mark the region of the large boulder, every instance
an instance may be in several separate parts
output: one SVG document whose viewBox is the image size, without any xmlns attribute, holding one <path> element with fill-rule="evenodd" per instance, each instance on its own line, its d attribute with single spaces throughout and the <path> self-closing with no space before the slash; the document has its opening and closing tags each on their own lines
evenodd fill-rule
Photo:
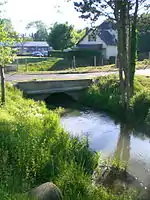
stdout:
<svg viewBox="0 0 150 200">
<path fill-rule="evenodd" d="M 62 194 L 60 190 L 56 185 L 51 182 L 46 182 L 48 183 L 45 183 L 35 188 L 30 191 L 29 196 L 31 199 L 38 200 L 62 200 Z"/>
</svg>

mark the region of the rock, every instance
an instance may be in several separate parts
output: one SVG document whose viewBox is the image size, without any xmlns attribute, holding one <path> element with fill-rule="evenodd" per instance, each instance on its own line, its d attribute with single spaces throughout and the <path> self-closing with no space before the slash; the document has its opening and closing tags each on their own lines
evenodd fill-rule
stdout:
<svg viewBox="0 0 150 200">
<path fill-rule="evenodd" d="M 51 182 L 46 182 L 48 183 L 45 183 L 35 188 L 30 191 L 29 196 L 31 199 L 38 200 L 62 200 L 63 198 L 62 199 L 62 194 L 60 190 L 56 185 Z"/>
</svg>

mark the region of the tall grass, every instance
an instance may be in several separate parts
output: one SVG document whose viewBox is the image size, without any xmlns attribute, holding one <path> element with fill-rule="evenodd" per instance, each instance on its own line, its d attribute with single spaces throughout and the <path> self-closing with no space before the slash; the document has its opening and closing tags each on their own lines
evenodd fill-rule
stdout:
<svg viewBox="0 0 150 200">
<path fill-rule="evenodd" d="M 110 76 L 101 77 L 97 80 L 95 82 L 86 92 L 83 96 L 81 100 L 83 103 L 94 108 L 103 110 L 108 111 L 113 114 L 119 118 L 124 118 L 124 110 L 121 105 L 121 101 L 119 87 L 119 81 L 117 76 L 115 75 L 108 75 Z M 149 124 L 148 111 L 150 107 L 150 78 L 140 76 L 135 78 L 135 89 L 134 94 L 130 102 L 130 109 L 128 115 L 128 120 L 132 121 L 141 122 L 147 121 Z"/>
<path fill-rule="evenodd" d="M 6 105 L 0 108 L 0 188 L 0 199 L 5 200 L 28 200 L 27 192 L 35 186 L 48 181 L 52 181 L 59 186 L 63 194 L 65 200 L 111 200 L 118 200 L 118 195 L 101 186 L 98 188 L 92 184 L 92 174 L 98 162 L 98 155 L 89 149 L 87 139 L 81 140 L 75 137 L 72 137 L 61 128 L 59 120 L 59 117 L 56 112 L 47 109 L 44 103 L 40 102 L 35 102 L 29 99 L 24 99 L 21 92 L 9 85 L 7 87 L 7 101 Z M 128 194 L 123 194 L 119 196 L 120 200 L 134 199 L 130 193 Z"/>
<path fill-rule="evenodd" d="M 79 141 L 78 138 L 72 138 L 60 127 L 59 118 L 55 112 L 49 111 L 43 103 L 38 103 L 31 100 L 26 100 L 22 98 L 22 93 L 8 85 L 7 90 L 7 102 L 6 106 L 0 108 L 0 152 L 1 156 L 0 165 L 0 180 L 1 186 L 12 193 L 18 193 L 29 190 L 32 187 L 46 181 L 55 181 L 61 173 L 64 165 L 73 163 L 82 168 L 83 169 L 83 173 L 92 174 L 93 170 L 96 166 L 97 160 L 97 156 L 89 149 L 86 141 Z"/>
</svg>

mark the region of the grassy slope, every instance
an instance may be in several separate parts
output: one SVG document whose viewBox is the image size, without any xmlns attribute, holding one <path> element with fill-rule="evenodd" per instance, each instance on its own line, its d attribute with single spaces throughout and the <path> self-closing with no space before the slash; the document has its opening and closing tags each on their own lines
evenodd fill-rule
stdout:
<svg viewBox="0 0 150 200">
<path fill-rule="evenodd" d="M 118 200 L 118 196 L 108 191 L 104 187 L 96 188 L 92 185 L 91 178 L 92 174 L 97 162 L 97 156 L 89 149 L 86 141 L 79 141 L 78 138 L 71 138 L 60 126 L 59 118 L 56 112 L 52 111 L 49 111 L 43 103 L 35 102 L 31 100 L 24 99 L 21 92 L 9 85 L 7 88 L 7 104 L 0 108 L 0 134 L 1 138 L 0 143 L 0 175 L 1 179 L 0 186 L 0 195 L 2 200 L 26 200 L 27 198 L 23 193 L 30 190 L 33 187 L 47 181 L 52 181 L 58 185 L 62 191 L 65 200 Z M 123 195 L 119 196 L 119 200 L 127 200 L 132 199 L 130 194 Z"/>
<path fill-rule="evenodd" d="M 109 112 L 113 114 L 114 114 L 120 118 L 123 117 L 124 110 L 121 106 L 120 102 L 120 98 L 119 85 L 118 77 L 114 75 L 109 75 L 111 76 L 104 77 L 100 77 L 98 81 L 90 87 L 86 93 L 87 94 L 84 94 L 82 98 L 82 102 L 87 105 L 97 109 L 101 109 Z M 142 77 L 141 76 L 135 78 L 135 93 L 130 103 L 130 112 L 128 118 L 128 120 L 139 122 L 142 122 L 147 121 L 148 124 L 148 111 L 150 107 L 150 78 Z"/>
</svg>

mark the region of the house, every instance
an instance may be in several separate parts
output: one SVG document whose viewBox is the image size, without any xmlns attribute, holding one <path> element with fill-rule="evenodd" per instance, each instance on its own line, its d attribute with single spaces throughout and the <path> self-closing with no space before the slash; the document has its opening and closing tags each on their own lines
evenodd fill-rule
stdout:
<svg viewBox="0 0 150 200">
<path fill-rule="evenodd" d="M 20 54 L 25 53 L 32 53 L 36 51 L 38 51 L 42 52 L 46 51 L 48 52 L 51 48 L 46 41 L 27 41 L 29 42 L 25 42 L 21 43 L 21 42 L 14 45 L 15 46 L 13 47 L 18 49 Z"/>
<path fill-rule="evenodd" d="M 101 51 L 102 54 L 104 59 L 108 60 L 112 57 L 114 57 L 115 60 L 117 56 L 117 32 L 115 28 L 115 25 L 110 22 L 106 21 L 105 20 L 102 24 L 95 29 L 90 29 L 78 43 L 77 42 L 76 48 L 84 49 L 84 48 L 88 49 L 92 49 L 96 50 Z"/>
</svg>

